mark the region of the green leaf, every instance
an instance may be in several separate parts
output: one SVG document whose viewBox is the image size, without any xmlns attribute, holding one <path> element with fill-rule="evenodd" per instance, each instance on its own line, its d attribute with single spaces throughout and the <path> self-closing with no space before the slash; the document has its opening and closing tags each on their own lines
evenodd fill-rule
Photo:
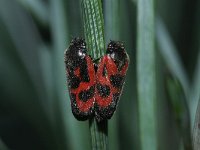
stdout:
<svg viewBox="0 0 200 150">
<path fill-rule="evenodd" d="M 156 114 L 157 113 L 156 108 L 156 72 L 155 59 L 156 51 L 155 53 L 154 34 L 154 27 L 155 29 L 154 20 L 154 0 L 139 0 L 137 3 L 137 39 L 137 77 L 138 83 L 137 81 L 138 91 L 139 113 L 140 129 L 141 149 L 144 150 L 153 150 L 157 149 L 157 144 L 156 127 L 157 123 Z"/>
</svg>

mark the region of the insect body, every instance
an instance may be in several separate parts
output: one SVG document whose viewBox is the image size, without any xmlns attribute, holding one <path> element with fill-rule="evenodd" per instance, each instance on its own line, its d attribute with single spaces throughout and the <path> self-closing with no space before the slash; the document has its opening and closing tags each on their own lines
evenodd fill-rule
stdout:
<svg viewBox="0 0 200 150">
<path fill-rule="evenodd" d="M 85 120 L 92 115 L 93 111 L 93 107 L 95 99 L 95 81 L 96 83 L 94 65 L 91 57 L 87 55 L 86 50 L 86 45 L 83 39 L 73 39 L 71 43 L 68 50 L 65 53 L 66 75 L 67 73 L 68 81 L 67 79 L 71 102 L 72 112 L 77 119 L 80 120 Z"/>
<path fill-rule="evenodd" d="M 100 121 L 106 119 L 110 119 L 115 111 L 122 90 L 126 72 L 128 68 L 128 63 L 129 61 L 127 53 L 125 51 L 124 47 L 122 43 L 118 42 L 111 41 L 108 45 L 107 52 L 106 50 L 106 55 L 101 58 L 99 63 L 98 65 L 98 69 L 96 75 L 96 82 L 95 111 L 95 115 L 97 120 Z"/>
<path fill-rule="evenodd" d="M 72 111 L 75 117 L 79 120 L 85 120 L 91 117 L 95 116 L 98 121 L 100 121 L 111 118 L 116 109 L 117 104 L 119 100 L 123 86 L 125 77 L 128 67 L 129 60 L 126 52 L 122 43 L 118 42 L 111 41 L 108 46 L 106 53 L 106 55 L 101 58 L 98 63 L 95 63 L 89 55 L 87 55 L 86 44 L 83 39 L 73 39 L 68 49 L 65 53 L 65 59 L 67 79 L 70 95 Z"/>
</svg>

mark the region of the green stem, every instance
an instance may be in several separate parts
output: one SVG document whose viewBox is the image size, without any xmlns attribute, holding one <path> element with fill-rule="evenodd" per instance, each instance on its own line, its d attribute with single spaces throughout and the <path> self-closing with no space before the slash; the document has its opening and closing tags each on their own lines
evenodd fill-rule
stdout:
<svg viewBox="0 0 200 150">
<path fill-rule="evenodd" d="M 105 51 L 104 32 L 104 24 L 103 20 L 102 7 L 101 0 L 82 0 L 82 9 L 84 25 L 84 31 L 87 44 L 87 47 L 91 56 L 95 59 L 97 59 L 104 55 Z"/>
<path fill-rule="evenodd" d="M 93 150 L 104 150 L 108 149 L 107 146 L 107 135 L 108 133 L 107 120 L 100 122 L 100 123 L 98 122 L 94 119 L 90 119 L 89 122 L 90 131 L 91 135 L 92 147 Z"/>
<path fill-rule="evenodd" d="M 104 32 L 104 26 L 102 10 L 102 5 L 101 0 L 82 0 L 82 10 L 84 25 L 84 30 L 87 46 L 89 53 L 93 58 L 94 60 L 100 58 L 105 52 Z M 107 138 L 107 131 L 108 133 L 107 125 L 107 121 L 99 122 L 101 123 L 97 122 L 94 118 L 89 120 L 89 125 L 91 134 L 92 148 L 94 150 L 98 150 L 107 149 L 108 145 Z"/>
</svg>

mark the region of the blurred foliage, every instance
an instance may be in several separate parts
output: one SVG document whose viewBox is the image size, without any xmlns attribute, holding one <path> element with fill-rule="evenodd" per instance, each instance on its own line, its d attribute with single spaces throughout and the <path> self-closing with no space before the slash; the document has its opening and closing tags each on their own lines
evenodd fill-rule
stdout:
<svg viewBox="0 0 200 150">
<path fill-rule="evenodd" d="M 70 102 L 66 86 L 63 52 L 68 46 L 71 39 L 78 36 L 83 38 L 83 22 L 81 15 L 80 1 L 72 0 L 0 0 L 0 113 L 0 150 L 63 150 L 67 149 L 74 150 L 90 149 L 90 140 L 89 125 L 88 121 L 82 122 L 77 121 L 71 113 Z M 200 96 L 200 58 L 200 0 L 195 0 L 191 1 L 185 0 L 160 0 L 156 1 L 155 12 L 155 26 L 156 53 L 157 107 L 156 113 L 157 125 L 158 149 L 165 150 L 174 150 L 181 149 L 185 143 L 183 137 L 180 133 L 183 127 L 189 122 L 191 127 L 197 129 L 200 107 L 197 108 L 198 101 Z M 131 61 L 127 76 L 123 94 L 116 112 L 114 116 L 108 123 L 108 127 L 109 149 L 130 149 L 139 150 L 141 146 L 139 131 L 138 105 L 136 79 L 136 54 L 137 10 L 137 0 L 103 0 L 103 6 L 105 29 L 105 38 L 106 46 L 110 39 L 124 41 L 128 53 Z M 168 97 L 170 91 L 176 95 L 176 84 L 171 84 L 170 88 L 165 88 L 165 83 L 169 78 L 168 74 L 170 74 L 180 82 L 182 93 L 185 97 L 176 103 L 177 107 L 173 107 L 171 99 Z M 188 122 L 180 121 L 181 125 L 177 125 L 176 118 L 177 116 L 175 108 L 185 107 L 186 104 L 191 119 Z M 200 139 L 200 132 L 194 131 L 193 141 Z M 186 133 L 184 136 L 191 137 L 190 133 Z M 195 119 L 195 112 L 197 112 L 197 119 Z M 193 147 L 197 150 L 200 147 Z M 183 100 L 186 102 L 183 106 Z M 148 126 L 148 119 L 146 123 Z"/>
<path fill-rule="evenodd" d="M 183 141 L 184 147 L 185 150 L 190 150 L 192 149 L 191 130 L 190 119 L 188 106 L 184 92 L 180 83 L 176 78 L 169 76 L 168 78 L 167 76 L 166 84 L 167 98 L 169 99 L 169 103 L 172 109 L 172 113 L 175 115 L 173 116 L 176 123 L 177 129 L 180 136 Z"/>
<path fill-rule="evenodd" d="M 149 150 L 153 150 L 157 149 L 158 145 L 157 136 L 157 97 L 156 92 L 157 88 L 156 83 L 157 83 L 156 78 L 156 65 L 157 61 L 156 60 L 155 37 L 155 19 L 154 4 L 154 0 L 141 0 L 137 2 L 137 47 L 136 63 L 137 71 L 136 75 L 137 77 L 137 89 L 138 99 L 139 119 L 140 135 L 141 149 L 144 150 L 148 149 Z"/>
</svg>

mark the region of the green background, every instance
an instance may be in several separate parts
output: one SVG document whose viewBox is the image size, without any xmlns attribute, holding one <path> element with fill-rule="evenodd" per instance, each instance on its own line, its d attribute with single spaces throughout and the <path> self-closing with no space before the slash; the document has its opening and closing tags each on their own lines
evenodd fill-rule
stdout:
<svg viewBox="0 0 200 150">
<path fill-rule="evenodd" d="M 73 116 L 71 112 L 69 96 L 67 90 L 64 63 L 64 51 L 73 37 L 84 37 L 84 32 L 80 1 L 76 0 L 0 0 L 0 150 L 8 149 L 13 150 L 87 150 L 91 148 L 89 125 L 88 121 L 82 122 L 77 121 Z M 195 115 L 200 94 L 200 0 L 156 0 L 154 6 L 155 42 L 156 82 L 157 95 L 156 112 L 156 129 L 158 149 L 163 150 L 175 150 L 182 149 L 187 142 L 194 125 Z M 130 58 L 130 64 L 122 96 L 117 110 L 113 117 L 108 123 L 108 131 L 109 149 L 112 150 L 130 149 L 137 150 L 141 149 L 139 115 L 137 92 L 137 63 L 136 59 L 137 53 L 137 23 L 138 13 L 136 0 L 103 0 L 103 7 L 105 39 L 106 44 L 111 40 L 118 40 L 123 41 Z M 146 120 L 147 127 L 151 120 Z M 143 8 L 150 9 L 145 4 Z M 144 81 L 144 86 L 153 86 L 146 84 Z"/>
</svg>

